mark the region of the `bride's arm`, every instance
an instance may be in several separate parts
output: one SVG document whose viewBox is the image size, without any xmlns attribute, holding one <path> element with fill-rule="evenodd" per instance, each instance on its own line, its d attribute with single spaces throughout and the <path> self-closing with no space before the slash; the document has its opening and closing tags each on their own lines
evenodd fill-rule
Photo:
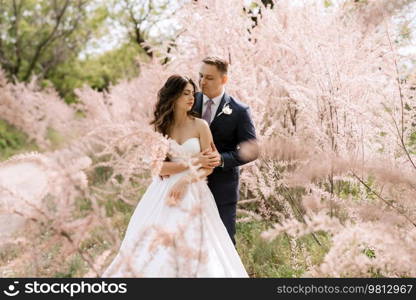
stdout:
<svg viewBox="0 0 416 300">
<path fill-rule="evenodd" d="M 186 191 L 188 184 L 199 181 L 205 178 L 213 172 L 213 168 L 206 168 L 202 167 L 197 170 L 196 174 L 193 172 L 183 177 L 174 184 L 171 189 L 169 193 L 169 205 L 177 205 L 178 201 L 182 198 Z M 212 151 L 217 152 L 214 145 L 212 135 L 208 125 L 204 120 L 197 119 L 200 138 L 200 143 L 202 151 L 201 153 L 212 153 Z"/>
<path fill-rule="evenodd" d="M 184 162 L 175 162 L 165 161 L 164 163 L 163 161 L 162 167 L 159 174 L 161 176 L 166 176 L 171 175 L 182 172 L 188 169 L 189 168 L 187 164 Z"/>
<path fill-rule="evenodd" d="M 209 126 L 204 120 L 200 119 L 196 119 L 198 125 L 197 125 L 200 137 L 201 152 L 204 153 L 210 152 L 216 150 L 213 141 L 213 139 Z M 209 175 L 213 172 L 213 168 L 206 168 L 202 167 L 200 168 L 199 168 L 196 176 L 191 174 L 187 176 L 184 178 L 188 183 L 192 183 L 203 179 Z"/>
<path fill-rule="evenodd" d="M 197 173 L 196 175 L 189 175 L 183 178 L 184 182 L 187 183 L 193 183 L 201 180 L 205 178 L 213 172 L 213 169 L 204 168 L 200 168 Z"/>
<path fill-rule="evenodd" d="M 202 151 L 198 154 L 207 155 L 213 151 L 216 151 L 215 146 L 213 142 L 213 138 L 209 126 L 205 121 L 201 119 L 196 119 L 195 121 L 198 129 L 201 147 Z M 171 175 L 182 172 L 190 168 L 187 162 L 174 162 L 164 161 L 161 170 L 159 174 L 161 176 L 166 176 Z M 200 168 L 198 174 L 200 174 L 197 179 L 192 181 L 193 182 L 200 180 L 211 174 L 214 168 Z M 205 160 L 209 161 L 209 157 L 206 157 Z M 203 163 L 200 159 L 199 163 Z"/>
</svg>

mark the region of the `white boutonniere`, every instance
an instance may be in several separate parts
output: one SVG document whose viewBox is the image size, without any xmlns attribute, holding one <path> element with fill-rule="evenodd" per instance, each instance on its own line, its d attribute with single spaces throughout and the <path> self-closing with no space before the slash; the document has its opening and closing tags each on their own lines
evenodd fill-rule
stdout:
<svg viewBox="0 0 416 300">
<path fill-rule="evenodd" d="M 232 113 L 232 109 L 230 108 L 228 104 L 224 106 L 222 110 L 217 116 L 217 117 L 221 115 L 223 113 L 227 115 L 230 115 Z"/>
</svg>

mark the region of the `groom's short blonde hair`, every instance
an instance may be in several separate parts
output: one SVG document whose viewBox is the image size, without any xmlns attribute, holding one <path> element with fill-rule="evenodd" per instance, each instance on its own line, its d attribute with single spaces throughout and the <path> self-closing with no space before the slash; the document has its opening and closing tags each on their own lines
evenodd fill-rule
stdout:
<svg viewBox="0 0 416 300">
<path fill-rule="evenodd" d="M 203 63 L 211 65 L 215 65 L 219 71 L 223 74 L 227 74 L 228 72 L 228 65 L 229 65 L 227 61 L 221 58 L 214 56 L 207 56 L 209 57 L 205 57 L 202 61 Z"/>
</svg>

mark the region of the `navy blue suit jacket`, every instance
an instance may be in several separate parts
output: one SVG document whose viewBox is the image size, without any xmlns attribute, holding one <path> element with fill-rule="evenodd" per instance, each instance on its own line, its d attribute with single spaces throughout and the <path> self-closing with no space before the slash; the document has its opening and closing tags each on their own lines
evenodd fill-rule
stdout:
<svg viewBox="0 0 416 300">
<path fill-rule="evenodd" d="M 216 148 L 223 158 L 224 166 L 215 168 L 212 174 L 208 176 L 208 185 L 214 196 L 217 206 L 237 203 L 239 196 L 239 166 L 250 161 L 239 158 L 237 146 L 244 141 L 251 140 L 256 138 L 255 129 L 250 114 L 250 110 L 247 105 L 230 96 L 225 92 L 214 118 L 210 125 L 211 130 Z M 194 111 L 202 116 L 203 98 L 202 93 L 196 93 L 195 98 L 196 102 L 194 107 Z M 228 106 L 232 110 L 231 114 L 221 113 L 224 106 Z"/>
</svg>

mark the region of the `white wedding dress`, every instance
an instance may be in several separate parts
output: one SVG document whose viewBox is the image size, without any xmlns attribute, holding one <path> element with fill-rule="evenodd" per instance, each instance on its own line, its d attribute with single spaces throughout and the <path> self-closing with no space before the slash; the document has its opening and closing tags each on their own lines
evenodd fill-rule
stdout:
<svg viewBox="0 0 416 300">
<path fill-rule="evenodd" d="M 201 181 L 190 184 L 187 193 L 176 206 L 172 206 L 167 203 L 167 196 L 174 183 L 189 171 L 185 171 L 163 179 L 155 177 L 138 204 L 132 216 L 118 254 L 107 269 L 103 273 L 102 277 L 249 277 L 220 217 L 212 194 L 205 181 Z M 171 161 L 178 161 L 183 156 L 190 156 L 201 151 L 199 138 L 190 138 L 181 145 L 172 140 L 170 144 L 176 154 L 171 157 Z"/>
</svg>

